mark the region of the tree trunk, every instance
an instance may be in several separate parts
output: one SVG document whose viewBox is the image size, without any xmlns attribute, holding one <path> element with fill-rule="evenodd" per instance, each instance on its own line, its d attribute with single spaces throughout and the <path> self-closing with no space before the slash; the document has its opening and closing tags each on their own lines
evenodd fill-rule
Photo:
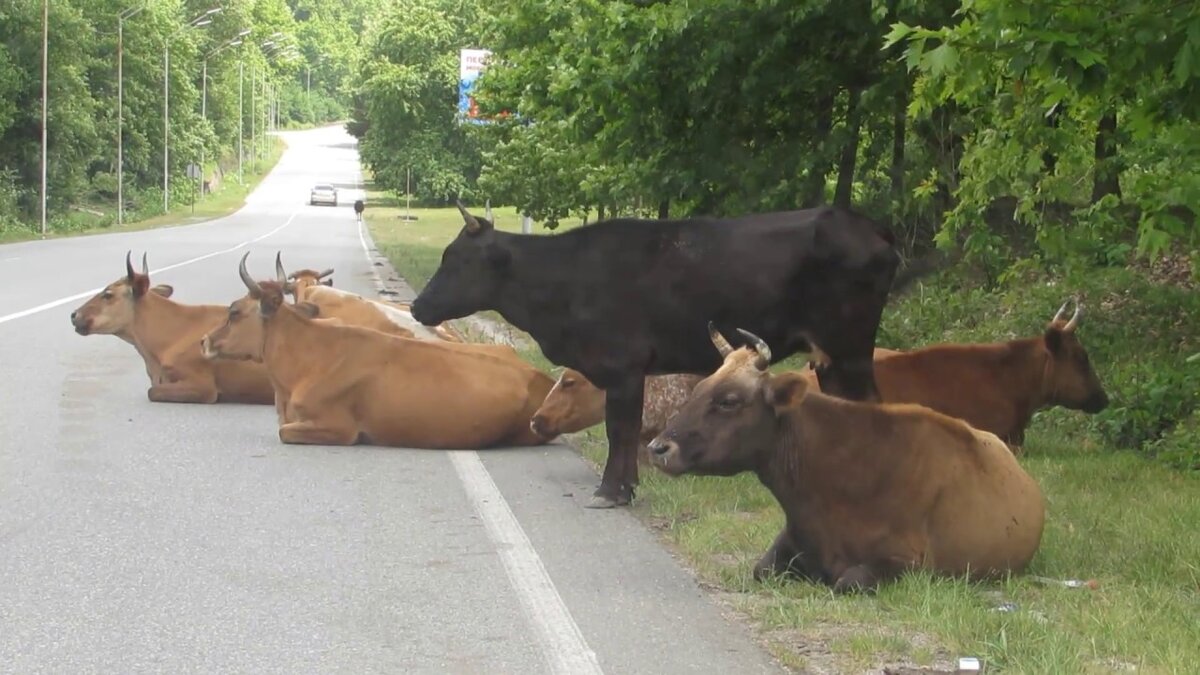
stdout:
<svg viewBox="0 0 1200 675">
<path fill-rule="evenodd" d="M 668 219 L 669 215 L 670 199 L 664 199 L 659 203 L 658 210 L 658 219 Z"/>
<path fill-rule="evenodd" d="M 838 167 L 838 176 L 834 199 L 834 204 L 847 209 L 851 206 L 853 181 L 856 166 L 860 135 L 861 118 L 859 102 L 861 91 L 855 87 L 849 91 L 846 107 L 846 122 L 848 135 L 845 144 L 843 145 Z"/>
<path fill-rule="evenodd" d="M 893 112 L 893 137 L 892 158 L 890 170 L 891 186 L 891 194 L 893 203 L 898 204 L 902 202 L 904 189 L 905 154 L 907 120 L 907 109 L 909 94 L 908 76 L 904 74 L 904 83 L 896 97 Z"/>
<path fill-rule="evenodd" d="M 1045 151 L 1042 155 L 1043 164 L 1045 171 L 1048 175 L 1053 175 L 1057 164 L 1057 156 L 1053 153 L 1049 151 Z M 1059 125 L 1059 121 L 1062 114 L 1064 105 L 1060 102 L 1046 119 L 1047 126 L 1052 129 L 1057 129 Z"/>
<path fill-rule="evenodd" d="M 825 159 L 826 155 L 827 139 L 832 128 L 833 107 L 836 99 L 832 96 L 827 96 L 817 102 L 816 132 L 814 138 L 818 139 L 815 149 L 814 156 L 805 185 L 802 196 L 802 207 L 809 208 L 820 205 L 824 200 L 825 179 L 827 174 Z"/>
<path fill-rule="evenodd" d="M 1119 180 L 1120 169 L 1116 162 L 1117 154 L 1117 142 L 1116 138 L 1117 124 L 1117 116 L 1115 111 L 1109 111 L 1100 119 L 1095 140 L 1094 157 L 1094 181 L 1092 193 L 1092 204 L 1109 195 L 1115 195 L 1119 198 L 1121 194 Z"/>
<path fill-rule="evenodd" d="M 599 203 L 597 206 L 597 222 L 605 220 L 605 207 L 603 203 Z"/>
</svg>

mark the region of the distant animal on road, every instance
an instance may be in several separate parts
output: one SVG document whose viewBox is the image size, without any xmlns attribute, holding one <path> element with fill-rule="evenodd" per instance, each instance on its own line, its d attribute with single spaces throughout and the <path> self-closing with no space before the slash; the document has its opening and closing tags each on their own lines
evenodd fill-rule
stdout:
<svg viewBox="0 0 1200 675">
<path fill-rule="evenodd" d="M 875 378 L 883 401 L 890 403 L 916 403 L 965 421 L 978 429 L 994 433 L 1012 447 L 1022 446 L 1027 427 L 1038 410 L 1059 406 L 1092 414 L 1098 413 L 1108 405 L 1108 397 L 1077 334 L 1082 308 L 1077 302 L 1072 317 L 1065 318 L 1070 299 L 1059 308 L 1041 336 L 993 343 L 940 344 L 876 357 L 874 363 Z M 806 375 L 815 383 L 815 377 L 810 370 Z"/>
<path fill-rule="evenodd" d="M 516 327 L 530 334 L 551 362 L 574 369 L 606 392 L 606 426 L 610 453 L 590 507 L 604 508 L 630 503 L 638 476 L 636 456 L 641 423 L 646 375 L 670 373 L 708 374 L 721 365 L 708 340 L 706 325 L 711 320 L 721 327 L 745 326 L 760 333 L 782 358 L 815 342 L 828 353 L 828 364 L 817 371 L 823 390 L 852 399 L 878 399 L 871 363 L 875 334 L 899 264 L 892 234 L 868 218 L 834 207 L 723 218 L 680 220 L 613 219 L 548 236 L 524 235 L 498 231 L 490 221 L 473 215 L 459 202 L 465 226 L 444 251 L 440 266 L 412 304 L 414 318 L 428 326 L 483 310 L 495 310 Z"/>
<path fill-rule="evenodd" d="M 364 200 L 360 199 L 354 202 L 354 210 L 356 214 L 356 218 L 361 222 L 362 214 L 365 208 Z"/>
<path fill-rule="evenodd" d="M 594 385 L 577 371 L 565 367 L 544 401 L 530 420 L 532 431 L 549 436 L 578 432 L 601 423 L 605 417 L 605 392 Z M 645 461 L 645 445 L 662 430 L 666 422 L 686 399 L 692 388 L 703 376 L 688 374 L 666 374 L 646 377 L 641 431 L 638 454 L 639 461 Z"/>
<path fill-rule="evenodd" d="M 911 569 L 926 569 L 941 575 L 986 579 L 1024 570 L 1039 548 L 1046 510 L 1041 490 L 997 436 L 920 405 L 850 401 L 810 391 L 809 379 L 796 372 L 773 375 L 766 369 L 772 358 L 768 346 L 751 333 L 745 335 L 754 346 L 735 350 L 715 328 L 711 337 L 725 363 L 715 373 L 696 385 L 688 401 L 649 447 L 651 461 L 665 473 L 727 476 L 753 471 L 779 502 L 786 516 L 785 528 L 753 570 L 755 579 L 788 573 L 832 586 L 835 591 L 871 590 Z"/>
<path fill-rule="evenodd" d="M 421 448 L 470 449 L 543 444 L 550 439 L 531 432 L 527 421 L 554 383 L 548 376 L 520 360 L 504 358 L 463 345 L 398 337 L 362 327 L 315 322 L 319 307 L 305 301 L 293 305 L 283 302 L 288 279 L 277 256 L 275 280 L 257 282 L 247 273 L 244 255 L 238 273 L 258 308 L 252 312 L 229 312 L 227 321 L 207 337 L 208 350 L 222 356 L 244 358 L 258 350 L 271 376 L 281 416 L 287 420 L 279 428 L 279 438 L 285 443 L 344 445 L 366 442 L 378 445 Z"/>
<path fill-rule="evenodd" d="M 201 403 L 232 402 L 266 404 L 274 402 L 272 387 L 263 364 L 230 362 L 213 363 L 202 355 L 200 341 L 202 336 L 224 321 L 227 309 L 219 305 L 186 305 L 150 291 L 150 280 L 144 258 L 142 274 L 135 272 L 127 252 L 125 277 L 114 282 L 80 306 L 70 317 L 76 331 L 82 335 L 96 333 L 125 334 L 131 339 L 146 363 L 152 384 L 147 393 L 149 400 L 158 402 Z"/>
</svg>

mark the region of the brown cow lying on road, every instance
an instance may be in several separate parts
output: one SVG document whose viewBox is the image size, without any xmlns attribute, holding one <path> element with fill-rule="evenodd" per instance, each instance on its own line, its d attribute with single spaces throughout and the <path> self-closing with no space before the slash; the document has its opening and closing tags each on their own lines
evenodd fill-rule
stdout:
<svg viewBox="0 0 1200 675">
<path fill-rule="evenodd" d="M 731 475 L 752 470 L 774 495 L 786 514 L 786 526 L 754 570 L 755 579 L 786 572 L 832 585 L 835 592 L 872 589 L 910 569 L 927 569 L 938 575 L 988 578 L 1024 570 L 1039 546 L 1044 524 L 1044 499 L 1036 482 L 1023 469 L 997 436 L 920 405 L 855 402 L 810 391 L 808 379 L 800 373 L 769 374 L 770 350 L 756 335 L 743 334 L 755 347 L 734 350 L 714 328 L 711 337 L 725 360 L 716 373 L 697 384 L 686 404 L 649 447 L 652 462 L 667 474 Z"/>
<path fill-rule="evenodd" d="M 284 298 L 287 279 L 277 257 L 277 281 L 255 282 L 246 271 L 244 255 L 238 272 L 259 307 L 252 313 L 230 313 L 227 322 L 208 337 L 211 351 L 224 356 L 245 358 L 259 349 L 288 419 L 278 430 L 283 443 L 350 445 L 362 440 L 379 445 L 426 448 L 463 449 L 544 444 L 551 439 L 532 433 L 527 421 L 553 384 L 550 378 L 526 363 L 438 342 L 402 338 L 355 326 L 323 324 L 313 319 L 320 310 L 312 303 L 286 304 Z"/>
<path fill-rule="evenodd" d="M 224 320 L 227 308 L 217 305 L 185 305 L 169 299 L 170 293 L 150 292 L 150 281 L 143 258 L 143 273 L 135 273 L 127 252 L 126 276 L 112 283 L 72 313 L 71 318 L 77 332 L 82 335 L 108 333 L 128 336 L 144 359 L 152 383 L 147 395 L 151 401 L 193 403 L 234 402 L 264 404 L 273 402 L 273 392 L 265 369 L 261 364 L 228 362 L 214 363 L 202 357 L 199 338 Z"/>
<path fill-rule="evenodd" d="M 410 305 L 368 298 L 339 289 L 332 288 L 332 279 L 324 279 L 335 270 L 329 268 L 320 272 L 306 268 L 289 274 L 287 292 L 292 294 L 295 302 L 309 302 L 320 307 L 322 316 L 342 319 L 348 324 L 373 328 L 382 332 L 410 337 L 423 334 L 446 341 L 464 342 L 454 331 L 444 324 L 434 327 L 427 327 L 412 319 Z"/>
<path fill-rule="evenodd" d="M 940 344 L 881 356 L 877 351 L 874 362 L 875 379 L 883 401 L 893 403 L 916 403 L 967 422 L 976 428 L 994 433 L 1011 446 L 1020 446 L 1033 415 L 1038 410 L 1059 406 L 1092 414 L 1102 411 L 1108 404 L 1107 396 L 1076 333 L 1083 308 L 1078 304 L 1070 320 L 1064 320 L 1069 299 L 1059 309 L 1041 336 L 987 344 Z M 804 373 L 813 389 L 819 391 L 815 374 L 811 370 Z"/>
<path fill-rule="evenodd" d="M 565 368 L 542 404 L 530 420 L 531 429 L 536 433 L 549 436 L 578 432 L 605 421 L 606 393 L 594 385 L 579 372 L 569 368 Z M 667 421 L 685 401 L 692 388 L 703 377 L 689 374 L 666 374 L 646 377 L 639 454 L 639 461 L 646 462 L 645 445 L 663 429 Z"/>
</svg>

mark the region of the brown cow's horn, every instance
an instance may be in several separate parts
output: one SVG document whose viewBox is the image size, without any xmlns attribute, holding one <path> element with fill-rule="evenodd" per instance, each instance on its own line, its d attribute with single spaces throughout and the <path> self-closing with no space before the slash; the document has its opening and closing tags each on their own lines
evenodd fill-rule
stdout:
<svg viewBox="0 0 1200 675">
<path fill-rule="evenodd" d="M 322 279 L 334 273 L 334 268 L 328 268 L 323 271 L 317 276 L 318 279 Z"/>
<path fill-rule="evenodd" d="M 482 227 L 477 218 L 470 214 L 466 207 L 460 200 L 456 198 L 456 205 L 460 212 L 463 216 L 466 224 L 467 231 L 471 233 L 476 233 L 480 231 Z"/>
<path fill-rule="evenodd" d="M 127 279 L 132 281 L 135 275 L 135 272 L 132 266 L 131 259 L 131 251 L 127 251 L 126 261 L 127 273 Z"/>
<path fill-rule="evenodd" d="M 250 253 L 248 250 L 241 260 L 239 267 L 239 274 L 243 282 L 253 297 L 257 297 L 260 292 L 260 287 L 249 274 L 246 268 L 246 261 Z"/>
<path fill-rule="evenodd" d="M 1076 301 L 1075 310 L 1071 318 L 1063 328 L 1064 332 L 1072 332 L 1076 329 L 1083 310 L 1082 305 Z"/>
<path fill-rule="evenodd" d="M 722 358 L 724 358 L 733 351 L 732 347 L 724 337 L 717 330 L 713 322 L 709 320 L 708 329 L 711 340 L 718 350 Z"/>
<path fill-rule="evenodd" d="M 760 370 L 766 370 L 770 363 L 772 356 L 768 345 L 762 339 L 750 332 L 740 328 L 739 327 L 738 332 L 749 341 L 753 344 L 758 356 L 756 363 L 756 367 Z"/>
<path fill-rule="evenodd" d="M 144 252 L 142 262 L 142 274 L 148 276 L 149 272 L 147 260 L 147 254 L 148 253 Z"/>
<path fill-rule="evenodd" d="M 278 250 L 275 262 L 277 277 L 279 284 L 286 287 L 288 278 L 281 262 L 281 255 Z"/>
</svg>

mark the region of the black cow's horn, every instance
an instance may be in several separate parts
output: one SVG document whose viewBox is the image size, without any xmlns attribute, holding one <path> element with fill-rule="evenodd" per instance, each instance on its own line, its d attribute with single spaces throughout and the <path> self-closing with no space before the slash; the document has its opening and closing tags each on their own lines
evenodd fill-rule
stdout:
<svg viewBox="0 0 1200 675">
<path fill-rule="evenodd" d="M 147 260 L 147 254 L 148 253 L 144 252 L 142 262 L 142 274 L 148 276 L 149 272 Z"/>
<path fill-rule="evenodd" d="M 318 275 L 317 279 L 322 279 L 334 273 L 334 268 L 327 268 Z"/>
<path fill-rule="evenodd" d="M 241 260 L 239 267 L 239 273 L 240 277 L 253 297 L 258 297 L 261 291 L 260 287 L 249 274 L 246 268 L 246 260 L 251 252 L 247 251 Z"/>
<path fill-rule="evenodd" d="M 477 218 L 471 215 L 461 200 L 456 198 L 456 205 L 460 212 L 463 216 L 466 224 L 467 231 L 471 233 L 476 233 L 480 231 L 482 227 Z"/>
<path fill-rule="evenodd" d="M 135 274 L 131 261 L 131 251 L 127 251 L 126 261 L 127 273 L 127 279 L 132 282 Z"/>
<path fill-rule="evenodd" d="M 758 356 L 756 360 L 756 367 L 760 370 L 766 370 L 770 364 L 772 356 L 768 345 L 762 339 L 750 332 L 740 328 L 737 330 L 741 335 L 753 344 Z"/>
<path fill-rule="evenodd" d="M 275 262 L 276 271 L 277 275 L 277 279 L 280 285 L 286 287 L 288 278 L 281 262 L 281 255 L 278 250 Z"/>
<path fill-rule="evenodd" d="M 708 329 L 711 340 L 718 350 L 723 359 L 734 350 L 728 342 L 719 332 L 712 321 L 708 321 Z"/>
</svg>

